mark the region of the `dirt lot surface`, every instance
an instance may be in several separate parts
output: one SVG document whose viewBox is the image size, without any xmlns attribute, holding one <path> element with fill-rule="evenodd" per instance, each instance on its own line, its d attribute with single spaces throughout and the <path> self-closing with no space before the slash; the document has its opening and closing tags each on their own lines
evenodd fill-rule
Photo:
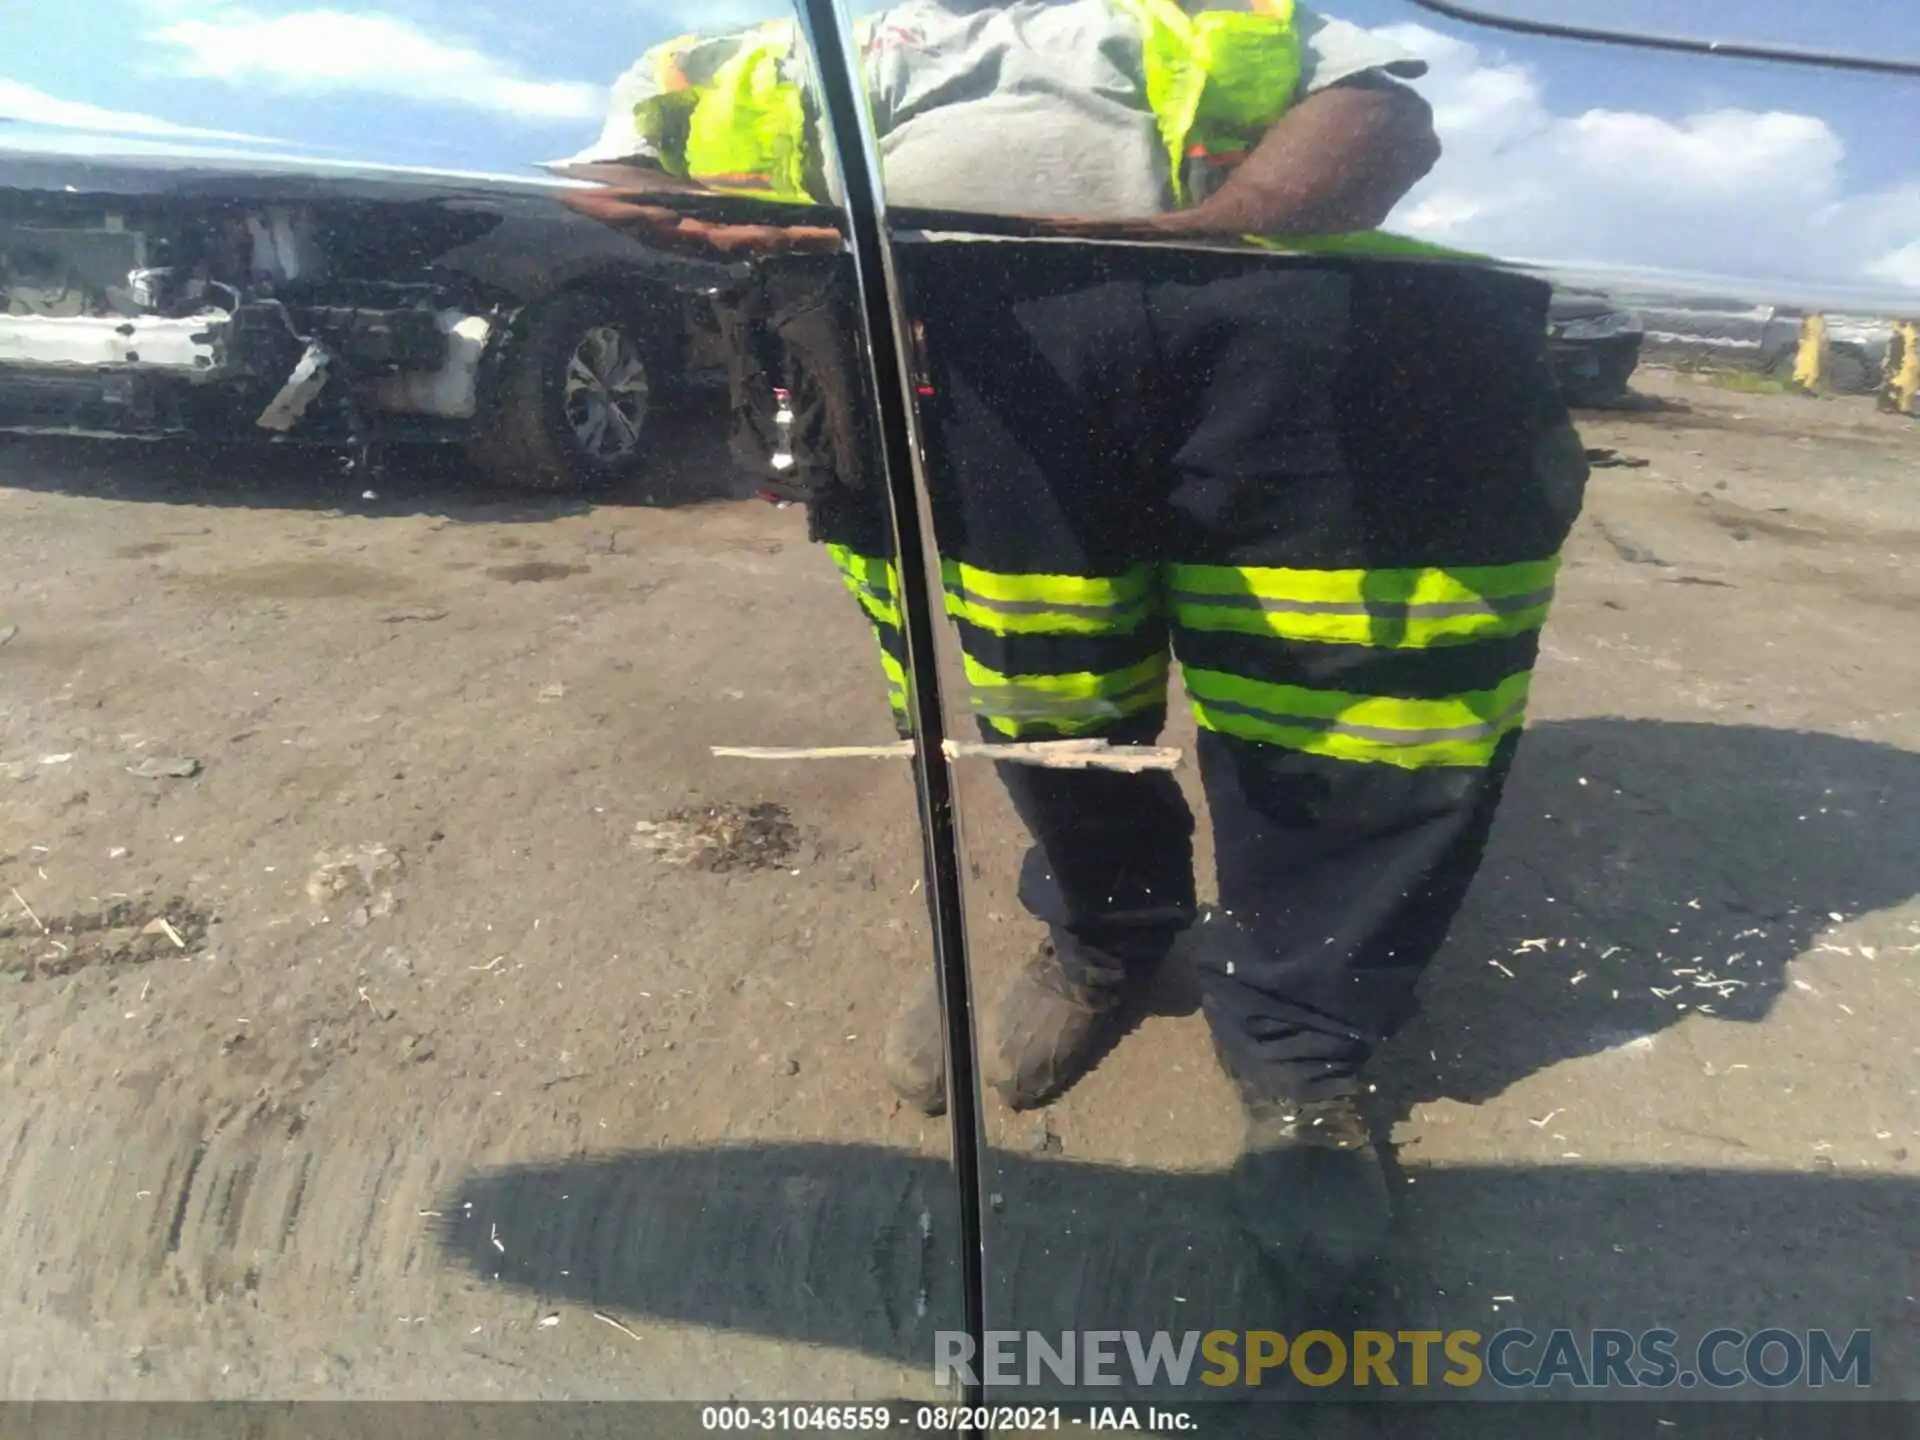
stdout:
<svg viewBox="0 0 1920 1440">
<path fill-rule="evenodd" d="M 900 763 L 717 761 L 707 746 L 871 743 L 891 739 L 869 634 L 797 511 L 730 496 L 704 427 L 687 426 L 664 504 L 476 499 L 458 471 L 417 466 L 362 489 L 321 461 L 0 440 L 0 1371 L 5 1397 L 925 1396 L 932 1329 L 958 1323 L 944 1125 L 894 1104 L 879 1073 L 878 1035 L 928 965 L 918 830 Z M 1536 684 L 1535 721 L 1474 898 L 1426 986 L 1426 1010 L 1380 1060 L 1377 1099 L 1394 1141 L 1403 1224 L 1363 1312 L 1385 1327 L 1873 1330 L 1875 1394 L 1920 1398 L 1920 713 L 1920 427 L 1857 403 L 1736 394 L 1649 369 L 1639 409 L 1581 417 L 1597 467 Z M 1296 1328 L 1225 1237 L 1213 1175 L 1232 1158 L 1236 1116 L 1178 966 L 1149 1014 L 1075 1091 L 1038 1117 L 987 1110 L 994 1176 L 992 1324 Z M 962 770 L 971 927 L 987 995 L 1037 937 L 1012 895 L 1022 838 L 989 771 Z"/>
</svg>

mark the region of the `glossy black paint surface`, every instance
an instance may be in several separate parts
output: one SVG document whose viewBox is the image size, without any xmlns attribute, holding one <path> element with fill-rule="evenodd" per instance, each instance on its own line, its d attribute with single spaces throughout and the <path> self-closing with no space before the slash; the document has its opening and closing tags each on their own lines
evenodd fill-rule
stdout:
<svg viewBox="0 0 1920 1440">
<path fill-rule="evenodd" d="M 639 188 L 616 165 L 583 184 L 233 160 L 0 153 L 0 235 L 52 232 L 54 260 L 86 271 L 85 232 L 201 236 L 277 209 L 307 216 L 325 273 L 245 276 L 222 340 L 220 381 L 0 354 L 1 429 L 0 494 L 0 845 L 9 1086 L 3 1398 L 898 1398 L 1191 1407 L 1211 1433 L 1486 1433 L 1490 1421 L 1428 1401 L 1586 1397 L 1565 1383 L 1362 1390 L 1276 1363 L 1261 1383 L 1118 1383 L 939 1376 L 941 1333 L 1331 1332 L 1414 1332 L 1676 1331 L 1682 1352 L 1717 1326 L 1872 1334 L 1872 1385 L 1729 1389 L 1737 1402 L 1913 1400 L 1916 969 L 1915 420 L 1900 411 L 1899 325 L 1920 315 L 1920 180 L 1897 136 L 1920 102 L 1898 54 L 1855 69 L 1492 31 L 1411 3 L 1368 3 L 1353 16 L 1428 52 L 1441 158 L 1384 226 L 1471 252 L 1454 260 L 1062 223 L 1043 187 L 1015 214 L 889 207 L 844 65 L 815 56 L 848 208 Z M 1200 624 L 1172 637 L 1172 705 L 1104 735 L 1179 752 L 1171 772 L 1107 777 L 995 760 L 977 617 L 954 616 L 941 562 L 1017 575 L 1111 575 L 1134 565 L 1452 571 L 1562 557 L 1498 811 L 1439 782 L 1353 789 L 1321 756 L 1261 772 L 1177 702 L 1246 654 Z M 1288 805 L 1326 882 L 1270 907 L 1345 939 L 1337 856 L 1397 803 L 1411 832 L 1454 805 L 1490 834 L 1463 904 L 1414 903 L 1393 955 L 1415 999 L 1371 1043 L 1358 1087 L 1396 1219 L 1348 1285 L 1326 1294 L 1265 1263 L 1245 1228 L 1230 1000 L 1284 927 L 1246 909 Z M 1030 1109 L 995 1093 L 1001 995 L 1058 916 L 1057 872 L 1111 851 L 1117 889 L 1184 824 L 1192 893 L 1148 898 L 1191 923 L 1140 974 L 1087 1073 Z M 604 322 L 637 344 L 648 405 L 632 456 L 591 473 L 563 459 L 578 346 Z M 926 993 L 943 994 L 948 1113 L 931 1118 L 889 1092 L 887 1029 Z M 470 415 L 383 409 L 384 386 L 446 364 L 443 311 L 487 319 Z M 1324 638 L 1293 638 L 1282 684 L 1435 701 L 1467 682 L 1327 661 Z M 891 561 L 903 721 L 874 641 L 877 592 L 848 596 L 829 543 Z M 282 442 L 257 423 L 317 337 L 337 367 Z M 1605 1423 L 1650 1427 L 1680 1393 L 1646 1386 Z M 1287 381 L 1237 391 L 1235 335 Z M 1376 892 L 1403 898 L 1428 882 L 1382 861 Z M 1804 377 L 1809 316 L 1828 324 L 1820 372 Z M 1768 1428 L 1835 1423 L 1812 1403 Z"/>
</svg>

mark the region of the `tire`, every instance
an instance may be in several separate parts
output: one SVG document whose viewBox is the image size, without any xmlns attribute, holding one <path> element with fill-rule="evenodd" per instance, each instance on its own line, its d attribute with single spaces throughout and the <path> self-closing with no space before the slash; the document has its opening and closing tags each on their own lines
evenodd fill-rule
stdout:
<svg viewBox="0 0 1920 1440">
<path fill-rule="evenodd" d="M 1837 345 L 1829 349 L 1827 387 L 1833 394 L 1852 396 L 1870 394 L 1876 389 L 1879 377 L 1867 356 L 1850 345 Z"/>
<path fill-rule="evenodd" d="M 1556 366 L 1564 402 L 1577 408 L 1610 408 L 1625 404 L 1631 394 L 1630 381 L 1638 365 L 1641 343 L 1634 339 L 1593 345 L 1577 349 L 1569 347 L 1556 356 Z"/>
<path fill-rule="evenodd" d="M 566 291 L 527 308 L 516 319 L 483 402 L 481 421 L 468 448 L 475 465 L 495 480 L 517 489 L 552 493 L 593 489 L 639 476 L 654 459 L 650 418 L 654 406 L 673 381 L 683 343 L 676 312 L 593 291 Z"/>
</svg>

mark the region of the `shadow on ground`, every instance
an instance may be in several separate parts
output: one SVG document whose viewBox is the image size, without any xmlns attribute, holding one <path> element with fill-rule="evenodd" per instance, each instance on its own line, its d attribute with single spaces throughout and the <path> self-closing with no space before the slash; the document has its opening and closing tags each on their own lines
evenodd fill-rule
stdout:
<svg viewBox="0 0 1920 1440">
<path fill-rule="evenodd" d="M 458 445 L 394 445 L 381 448 L 375 476 L 353 473 L 344 450 L 263 443 L 212 444 L 195 441 L 115 441 L 0 435 L 0 485 L 19 489 L 134 502 L 342 511 L 365 516 L 430 515 L 470 522 L 538 522 L 603 506 L 663 507 L 752 497 L 753 486 L 728 456 L 725 397 L 696 389 L 670 410 L 663 406 L 651 422 L 654 459 L 634 480 L 588 493 L 541 495 L 503 489 L 480 475 Z"/>
<path fill-rule="evenodd" d="M 1003 1153 L 992 1157 L 1001 1180 L 988 1247 L 990 1327 L 1057 1333 L 1064 1330 L 1431 1329 L 1673 1328 L 1688 1345 L 1717 1325 L 1874 1331 L 1872 1389 L 1830 1388 L 1826 1397 L 1914 1396 L 1912 1264 L 1920 1234 L 1920 1187 L 1907 1180 L 1732 1171 L 1458 1167 L 1413 1171 L 1393 1247 L 1365 1292 L 1339 1313 L 1301 1314 L 1245 1249 L 1227 1216 L 1220 1176 L 1145 1172 Z M 443 1245 L 487 1279 L 619 1315 L 684 1322 L 931 1365 L 936 1331 L 960 1326 L 957 1231 L 950 1169 L 940 1161 L 874 1146 L 796 1144 L 614 1155 L 473 1176 L 446 1200 Z M 1260 1388 L 1265 1400 L 1328 1398 L 1286 1378 Z M 1080 1399 L 1167 1397 L 1129 1382 Z M 1002 1399 L 1072 1398 L 1044 1388 L 1003 1393 Z M 1184 1393 L 1214 1402 L 1222 1394 L 1189 1380 Z M 1514 1352 L 1521 1364 L 1539 1359 L 1538 1346 Z"/>
<path fill-rule="evenodd" d="M 1720 1021 L 1758 1023 L 1790 982 L 1787 967 L 1839 924 L 1905 903 L 1920 889 L 1920 754 L 1824 734 L 1751 727 L 1596 718 L 1542 723 L 1528 730 L 1483 865 L 1450 941 L 1422 982 L 1422 1012 L 1392 1043 L 1378 1068 L 1381 1091 L 1400 1108 L 1441 1097 L 1476 1105 L 1545 1067 L 1651 1037 L 1702 1010 Z M 1918 958 L 1883 945 L 1872 964 L 1913 969 Z M 1885 1059 L 1910 1063 L 1904 1041 Z M 1920 944 L 1920 936 L 1900 931 L 1898 944 Z"/>
<path fill-rule="evenodd" d="M 1221 1175 L 1130 1170 L 999 1151 L 989 1156 L 988 1325 L 1021 1330 L 1416 1329 L 1673 1328 L 1687 1345 L 1716 1326 L 1874 1331 L 1873 1387 L 1828 1389 L 1823 1396 L 1920 1399 L 1920 1184 L 1906 1178 L 1808 1171 L 1497 1165 L 1408 1166 L 1396 1171 L 1400 1227 L 1372 1275 L 1338 1314 L 1305 1314 L 1248 1252 L 1230 1218 Z M 1829 925 L 1909 899 L 1920 845 L 1920 755 L 1834 737 L 1754 728 L 1599 719 L 1542 724 L 1528 738 L 1477 890 L 1429 984 L 1426 1010 L 1381 1064 L 1380 1083 L 1398 1105 L 1442 1095 L 1477 1104 L 1533 1071 L 1674 1024 L 1676 997 L 1705 997 L 1702 973 L 1743 982 L 1712 989 L 1718 1018 L 1753 1024 L 1768 1015 L 1789 964 Z M 445 1248 L 481 1275 L 559 1300 L 916 1362 L 933 1356 L 934 1331 L 959 1325 L 959 1236 L 949 1167 L 921 1156 L 859 1145 L 798 1144 L 615 1155 L 474 1175 L 443 1202 Z M 1550 1434 L 1848 1434 L 1754 1421 L 1757 1410 L 1696 1410 L 1686 1429 L 1660 1427 L 1638 1406 L 1633 1430 L 1583 1429 L 1559 1406 Z M 1408 1433 L 1385 1405 L 1300 1433 Z M 1480 1406 L 1419 1433 L 1496 1434 Z M 1406 1059 L 1445 1039 L 1451 1056 L 1435 1073 Z M 1327 1398 L 1285 1378 L 1262 1398 Z M 1873 1433 L 1911 1433 L 1911 1407 Z M 1732 1429 L 1703 1428 L 1702 1417 L 1725 1414 Z M 1888 1060 L 1909 1064 L 1910 1035 Z"/>
</svg>

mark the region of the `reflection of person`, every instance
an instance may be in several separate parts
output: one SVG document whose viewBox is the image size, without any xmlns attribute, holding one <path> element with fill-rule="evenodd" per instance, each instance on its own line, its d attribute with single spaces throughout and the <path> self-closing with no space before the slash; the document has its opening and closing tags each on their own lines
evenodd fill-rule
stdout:
<svg viewBox="0 0 1920 1440">
<path fill-rule="evenodd" d="M 1473 874 L 1518 736 L 1537 639 L 1585 472 L 1546 367 L 1544 287 L 1488 269 L 1412 262 L 1371 236 L 1324 261 L 1054 244 L 907 245 L 899 256 L 930 382 L 922 407 L 937 542 L 975 706 L 988 738 L 1151 740 L 1164 722 L 1171 645 L 1201 727 L 1199 754 L 1215 831 L 1220 901 L 1199 946 L 1204 1010 L 1250 1117 L 1241 1176 L 1253 1230 L 1277 1257 L 1347 1259 L 1373 1242 L 1388 1217 L 1384 1184 L 1358 1102 L 1360 1067 L 1401 1017 Z M 1395 81 L 1423 67 L 1377 37 L 1275 0 L 1181 9 L 1169 0 L 910 0 L 870 22 L 864 48 L 890 204 L 1119 224 L 1131 235 L 1337 234 L 1379 224 L 1438 153 L 1423 101 Z M 1020 891 L 1052 936 L 1003 996 L 995 1026 L 1000 1092 L 1015 1107 L 1042 1104 L 1074 1081 L 1111 1038 L 1129 990 L 1163 960 L 1196 913 L 1189 811 L 1170 777 L 999 767 L 1034 841 Z M 827 194 L 782 30 L 773 27 L 655 51 L 632 78 L 637 134 L 615 141 L 680 178 L 786 199 Z M 906 1009 L 888 1048 L 896 1084 L 931 1110 L 944 1098 L 936 1005 L 928 994 Z M 895 574 L 884 549 L 830 524 L 824 534 L 890 654 L 896 653 Z"/>
<path fill-rule="evenodd" d="M 1191 12 L 1168 0 L 907 0 L 858 24 L 891 205 L 1146 223 L 1183 232 L 1323 234 L 1375 225 L 1438 155 L 1424 101 L 1391 78 L 1423 74 L 1425 64 L 1368 31 L 1297 8 L 1290 0 L 1194 0 Z M 601 138 L 557 170 L 618 185 L 650 172 L 648 189 L 698 188 L 782 200 L 831 199 L 802 55 L 791 22 L 778 21 L 721 36 L 683 36 L 649 51 L 614 87 L 614 103 Z"/>
</svg>

